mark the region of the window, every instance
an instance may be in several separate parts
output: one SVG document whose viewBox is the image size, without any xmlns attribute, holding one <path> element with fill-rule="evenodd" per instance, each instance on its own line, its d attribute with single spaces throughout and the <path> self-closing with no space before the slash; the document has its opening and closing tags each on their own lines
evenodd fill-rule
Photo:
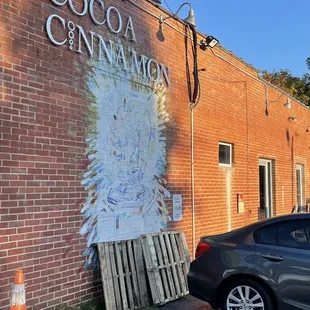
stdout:
<svg viewBox="0 0 310 310">
<path fill-rule="evenodd" d="M 224 167 L 232 167 L 232 144 L 229 143 L 219 142 L 219 166 Z"/>
<path fill-rule="evenodd" d="M 263 159 L 259 159 L 259 183 L 260 205 L 260 219 L 269 218 L 273 216 L 273 181 L 272 170 L 273 164 L 271 160 Z"/>
<path fill-rule="evenodd" d="M 278 241 L 279 245 L 284 246 L 297 248 L 301 248 L 310 249 L 309 237 L 309 233 L 310 221 L 305 220 L 301 220 L 299 221 L 291 221 L 278 224 Z"/>
<path fill-rule="evenodd" d="M 276 245 L 277 243 L 277 226 L 275 225 L 270 225 L 268 226 L 267 226 L 257 230 L 254 235 L 255 240 L 256 242 L 261 244 Z"/>
<path fill-rule="evenodd" d="M 310 250 L 310 220 L 296 220 L 294 221 L 288 221 L 282 222 L 275 224 L 269 225 L 259 229 L 254 232 L 254 236 L 255 242 L 261 244 L 274 245 L 286 247 L 305 249 Z"/>
</svg>

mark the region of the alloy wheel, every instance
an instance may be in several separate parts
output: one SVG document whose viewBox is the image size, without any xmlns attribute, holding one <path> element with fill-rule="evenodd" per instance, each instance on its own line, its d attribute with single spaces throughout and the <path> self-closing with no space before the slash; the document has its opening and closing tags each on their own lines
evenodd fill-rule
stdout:
<svg viewBox="0 0 310 310">
<path fill-rule="evenodd" d="M 228 295 L 226 302 L 227 310 L 265 310 L 264 303 L 262 296 L 253 288 L 249 286 L 244 285 L 240 285 L 232 289 Z"/>
</svg>

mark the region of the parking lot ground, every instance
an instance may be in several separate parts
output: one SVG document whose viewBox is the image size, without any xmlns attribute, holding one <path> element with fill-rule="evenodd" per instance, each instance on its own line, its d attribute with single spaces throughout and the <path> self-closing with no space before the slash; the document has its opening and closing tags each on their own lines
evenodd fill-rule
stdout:
<svg viewBox="0 0 310 310">
<path fill-rule="evenodd" d="M 192 296 L 188 295 L 188 296 L 183 297 L 175 301 L 171 302 L 159 307 L 155 307 L 154 309 L 163 310 L 173 310 L 177 309 L 184 310 L 212 310 L 208 303 L 202 301 Z"/>
</svg>

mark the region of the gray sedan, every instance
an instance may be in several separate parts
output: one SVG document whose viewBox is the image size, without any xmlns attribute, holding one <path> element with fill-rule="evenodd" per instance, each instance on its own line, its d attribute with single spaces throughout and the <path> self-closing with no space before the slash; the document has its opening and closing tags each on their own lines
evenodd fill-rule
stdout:
<svg viewBox="0 0 310 310">
<path fill-rule="evenodd" d="M 274 218 L 259 222 L 231 232 L 219 235 L 202 237 L 196 249 L 196 258 L 191 264 L 188 279 L 190 293 L 194 296 L 210 303 L 214 309 L 233 310 L 239 309 L 248 310 L 295 310 L 299 309 L 310 310 L 310 213 L 302 214 L 293 214 Z"/>
</svg>

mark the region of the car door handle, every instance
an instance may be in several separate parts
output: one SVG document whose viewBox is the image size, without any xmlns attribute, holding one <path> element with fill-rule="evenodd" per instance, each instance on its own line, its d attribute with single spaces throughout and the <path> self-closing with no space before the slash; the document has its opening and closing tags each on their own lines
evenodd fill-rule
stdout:
<svg viewBox="0 0 310 310">
<path fill-rule="evenodd" d="M 281 255 L 273 254 L 267 253 L 269 254 L 262 254 L 261 257 L 265 259 L 267 259 L 273 261 L 283 261 L 283 257 Z"/>
</svg>

